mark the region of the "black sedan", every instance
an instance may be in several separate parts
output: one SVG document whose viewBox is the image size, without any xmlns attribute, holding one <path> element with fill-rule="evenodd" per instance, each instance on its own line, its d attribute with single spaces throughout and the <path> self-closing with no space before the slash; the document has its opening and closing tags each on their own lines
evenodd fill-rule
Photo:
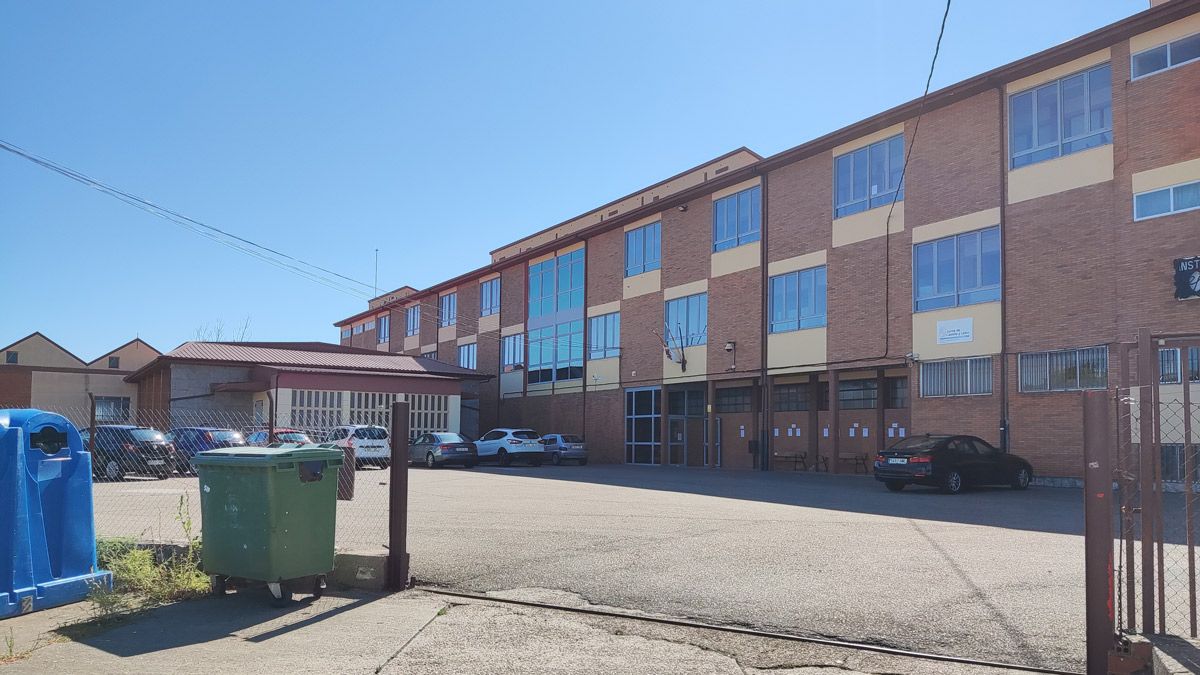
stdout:
<svg viewBox="0 0 1200 675">
<path fill-rule="evenodd" d="M 1004 485 L 1021 490 L 1028 488 L 1033 476 L 1032 465 L 1025 459 L 998 449 L 978 437 L 963 435 L 923 435 L 901 440 L 877 456 L 874 463 L 874 473 L 876 480 L 883 482 L 890 491 L 899 491 L 909 484 L 936 486 L 948 493 L 957 494 L 967 486 Z"/>
<path fill-rule="evenodd" d="M 151 428 L 126 425 L 100 425 L 95 428 L 94 454 L 91 460 L 94 477 L 115 481 L 121 480 L 129 473 L 151 475 L 161 479 L 169 477 L 180 463 L 175 448 L 160 431 Z M 81 433 L 85 450 L 89 446 L 90 430 L 84 429 Z"/>
</svg>

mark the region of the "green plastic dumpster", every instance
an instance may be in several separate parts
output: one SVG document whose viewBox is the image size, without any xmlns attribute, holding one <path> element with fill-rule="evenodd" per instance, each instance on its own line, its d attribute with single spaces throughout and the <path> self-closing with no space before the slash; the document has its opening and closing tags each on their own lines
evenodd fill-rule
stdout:
<svg viewBox="0 0 1200 675">
<path fill-rule="evenodd" d="M 229 448 L 198 453 L 193 462 L 198 471 L 201 498 L 203 567 L 212 577 L 214 595 L 223 595 L 229 585 L 247 582 L 266 582 L 277 603 L 289 603 L 293 592 L 309 592 L 319 598 L 325 587 L 325 575 L 333 569 L 336 499 L 338 476 L 343 460 L 342 451 L 313 445 L 298 445 L 289 447 L 251 447 Z"/>
</svg>

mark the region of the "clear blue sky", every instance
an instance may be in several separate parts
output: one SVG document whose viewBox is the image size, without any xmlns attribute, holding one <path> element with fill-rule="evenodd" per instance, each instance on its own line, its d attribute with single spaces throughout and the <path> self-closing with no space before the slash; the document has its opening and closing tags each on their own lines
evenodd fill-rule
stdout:
<svg viewBox="0 0 1200 675">
<path fill-rule="evenodd" d="M 0 138 L 167 207 L 371 284 L 374 248 L 380 248 L 380 291 L 408 284 L 419 288 L 487 263 L 487 251 L 742 145 L 768 156 L 920 95 L 942 10 L 942 0 L 742 2 L 529 2 L 475 3 L 7 2 L 0 4 Z M 0 315 L 0 344 L 39 329 L 88 360 L 137 335 L 166 351 L 193 337 L 198 327 L 223 321 L 229 330 L 250 316 L 252 340 L 337 340 L 331 322 L 365 308 L 365 302 L 273 268 L 6 153 L 0 152 L 0 285 L 7 303 Z M 1149 7 L 1147 0 L 955 0 L 934 82 L 935 89 L 1074 37 Z"/>
</svg>

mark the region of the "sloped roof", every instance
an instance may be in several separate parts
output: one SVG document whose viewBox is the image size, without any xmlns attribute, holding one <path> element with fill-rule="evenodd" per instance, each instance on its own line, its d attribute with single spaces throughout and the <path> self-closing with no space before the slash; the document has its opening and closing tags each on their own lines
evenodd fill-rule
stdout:
<svg viewBox="0 0 1200 675">
<path fill-rule="evenodd" d="M 431 359 L 317 342 L 186 342 L 126 378 L 129 381 L 137 381 L 153 370 L 173 362 L 276 367 L 287 369 L 302 368 L 320 371 L 348 371 L 360 373 L 402 375 L 413 377 L 435 377 L 459 379 L 490 379 L 476 371 Z"/>
</svg>

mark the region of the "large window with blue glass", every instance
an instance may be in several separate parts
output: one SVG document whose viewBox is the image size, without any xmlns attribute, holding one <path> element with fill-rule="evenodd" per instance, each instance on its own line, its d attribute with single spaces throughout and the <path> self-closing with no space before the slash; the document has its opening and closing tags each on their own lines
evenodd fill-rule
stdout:
<svg viewBox="0 0 1200 675">
<path fill-rule="evenodd" d="M 661 222 L 656 222 L 651 224 L 627 231 L 625 235 L 625 276 L 630 277 L 660 268 Z"/>
<path fill-rule="evenodd" d="M 769 286 L 770 322 L 769 328 L 771 333 L 778 333 L 826 326 L 826 266 L 819 267 L 793 272 L 771 277 Z"/>
<path fill-rule="evenodd" d="M 583 378 L 584 342 L 584 296 L 585 250 L 581 248 L 529 266 L 528 355 L 528 383 L 533 384 Z"/>
<path fill-rule="evenodd" d="M 835 159 L 834 218 L 839 218 L 885 205 L 904 199 L 902 180 L 904 161 L 904 140 L 903 133 L 839 156 Z"/>
<path fill-rule="evenodd" d="M 713 204 L 713 251 L 720 251 L 760 240 L 761 218 L 761 186 L 755 186 L 716 200 Z"/>
<path fill-rule="evenodd" d="M 1112 143 L 1111 67 L 1108 63 L 1010 96 L 1010 166 L 1014 169 L 1088 149 Z"/>
<path fill-rule="evenodd" d="M 1000 300 L 1000 235 L 999 226 L 982 230 L 965 233 L 915 245 L 913 254 L 914 292 L 914 311 L 924 311 Z"/>
<path fill-rule="evenodd" d="M 665 334 L 668 344 L 674 347 L 685 347 L 707 344 L 707 292 L 666 301 L 665 311 Z"/>
</svg>

